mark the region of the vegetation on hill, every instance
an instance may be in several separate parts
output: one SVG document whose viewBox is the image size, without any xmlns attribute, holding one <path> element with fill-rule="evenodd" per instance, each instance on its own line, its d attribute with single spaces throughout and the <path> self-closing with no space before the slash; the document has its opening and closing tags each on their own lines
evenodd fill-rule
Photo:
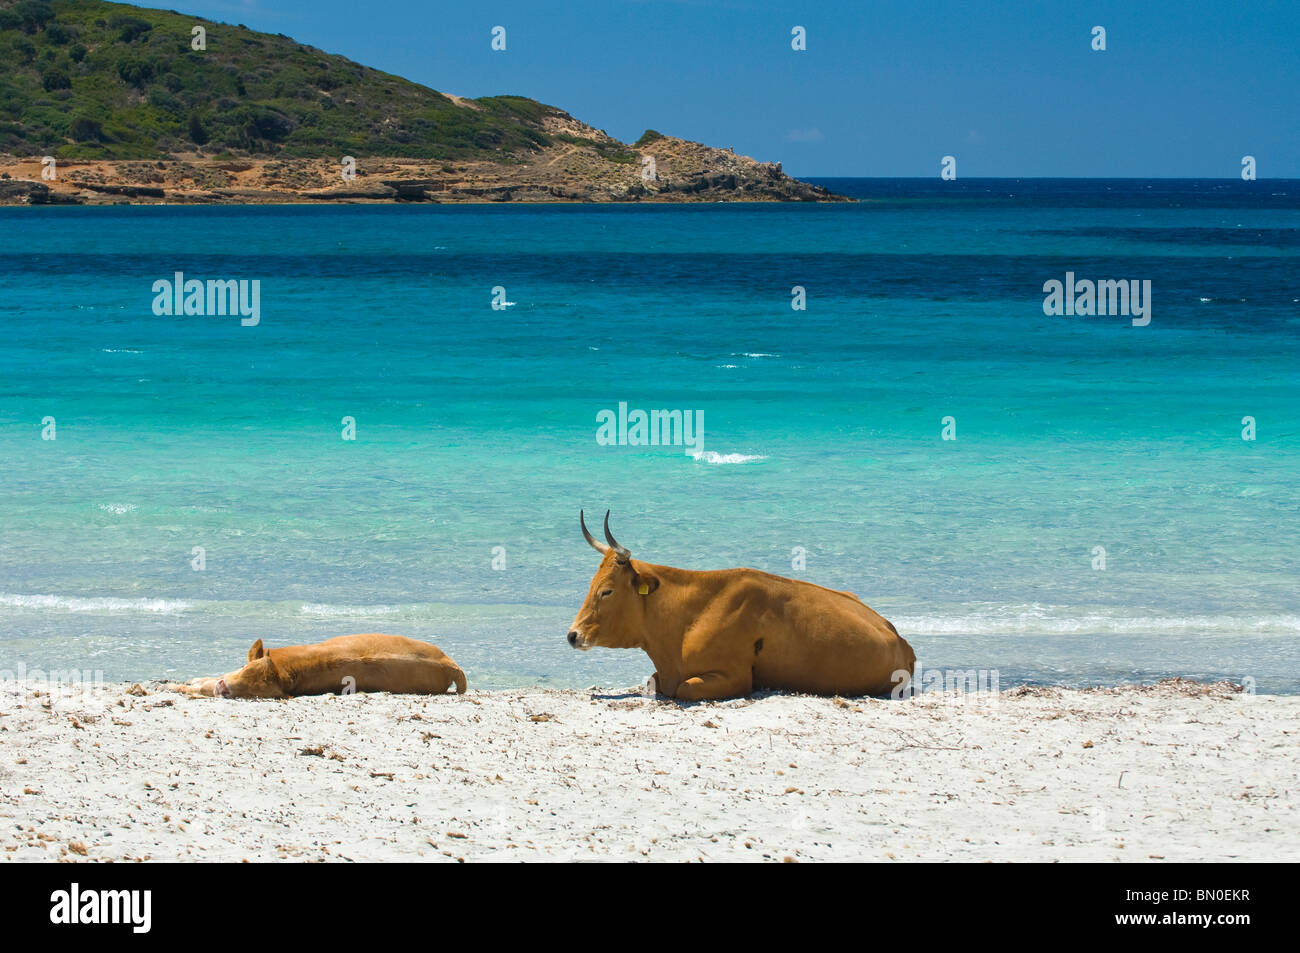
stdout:
<svg viewBox="0 0 1300 953">
<path fill-rule="evenodd" d="M 478 98 L 465 107 L 431 89 L 298 43 L 289 38 L 175 13 L 93 0 L 0 0 L 0 152 L 79 158 L 155 158 L 191 152 L 307 157 L 343 155 L 514 161 L 553 144 L 542 120 L 561 111 L 520 96 Z M 191 49 L 193 27 L 206 29 L 206 50 Z M 615 162 L 631 160 L 614 152 Z"/>
</svg>

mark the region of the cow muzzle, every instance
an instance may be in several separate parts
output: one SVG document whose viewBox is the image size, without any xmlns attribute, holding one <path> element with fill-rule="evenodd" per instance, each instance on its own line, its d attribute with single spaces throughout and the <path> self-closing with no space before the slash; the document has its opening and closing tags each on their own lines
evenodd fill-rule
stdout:
<svg viewBox="0 0 1300 953">
<path fill-rule="evenodd" d="M 583 635 L 578 630 L 574 629 L 569 631 L 567 638 L 569 644 L 573 648 L 586 651 L 589 648 Z"/>
<path fill-rule="evenodd" d="M 232 693 L 223 677 L 218 679 L 214 687 L 214 695 L 217 697 L 232 697 Z"/>
</svg>

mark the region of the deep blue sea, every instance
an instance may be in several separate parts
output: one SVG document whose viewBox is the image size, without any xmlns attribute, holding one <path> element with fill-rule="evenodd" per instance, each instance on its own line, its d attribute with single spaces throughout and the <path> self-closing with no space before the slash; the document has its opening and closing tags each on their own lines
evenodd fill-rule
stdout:
<svg viewBox="0 0 1300 953">
<path fill-rule="evenodd" d="M 751 566 L 853 591 L 895 623 L 927 669 L 993 669 L 1003 688 L 1019 683 L 1106 684 L 1168 676 L 1251 678 L 1259 692 L 1300 691 L 1300 182 L 1298 181 L 821 180 L 861 202 L 831 205 L 0 208 L 0 668 L 98 670 L 109 680 L 204 675 L 236 668 L 255 637 L 277 646 L 367 630 L 431 639 L 460 662 L 474 687 L 636 685 L 653 668 L 641 652 L 572 651 L 564 638 L 598 560 L 580 536 L 577 512 L 612 513 L 613 531 L 640 559 L 698 569 Z M 260 323 L 245 327 L 237 315 L 155 314 L 154 283 L 184 277 L 260 281 Z M 1150 324 L 1135 326 L 1128 315 L 1044 314 L 1045 282 L 1075 279 L 1150 281 Z M 702 447 L 601 444 L 599 414 L 635 409 L 703 412 Z"/>
</svg>

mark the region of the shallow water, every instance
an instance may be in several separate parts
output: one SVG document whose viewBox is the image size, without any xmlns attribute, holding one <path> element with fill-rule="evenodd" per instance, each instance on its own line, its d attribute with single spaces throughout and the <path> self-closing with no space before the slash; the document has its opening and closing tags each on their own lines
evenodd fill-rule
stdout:
<svg viewBox="0 0 1300 953">
<path fill-rule="evenodd" d="M 1003 688 L 1017 682 L 1106 683 L 1176 674 L 1254 680 L 1259 691 L 1300 691 L 1300 266 L 1300 182 L 976 182 L 834 181 L 869 201 L 839 206 L 371 207 L 0 209 L 7 254 L 0 262 L 0 513 L 0 669 L 89 669 L 120 680 L 228 671 L 258 636 L 273 646 L 374 629 L 433 640 L 459 661 L 477 687 L 634 685 L 652 668 L 640 652 L 573 652 L 563 639 L 597 562 L 578 532 L 576 512 L 613 510 L 614 532 L 639 558 L 696 569 L 747 565 L 854 591 L 896 623 L 926 667 L 996 670 Z M 1151 324 L 1135 328 L 1128 317 L 1045 316 L 1043 283 L 1066 275 L 1152 281 Z M 155 316 L 153 284 L 179 271 L 188 277 L 260 280 L 260 323 L 246 328 L 237 316 Z M 601 446 L 597 413 L 628 408 L 703 411 L 703 446 Z M 791 310 L 792 286 L 806 288 L 807 310 Z M 1242 440 L 1244 416 L 1256 419 L 1256 440 Z M 355 418 L 356 440 L 342 440 L 343 417 Z M 56 440 L 42 440 L 43 418 L 55 418 Z M 942 440 L 943 418 L 953 417 L 956 440 Z"/>
</svg>

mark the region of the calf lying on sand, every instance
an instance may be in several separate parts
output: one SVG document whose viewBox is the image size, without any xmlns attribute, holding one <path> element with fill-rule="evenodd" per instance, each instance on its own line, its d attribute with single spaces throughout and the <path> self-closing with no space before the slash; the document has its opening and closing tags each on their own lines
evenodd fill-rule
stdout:
<svg viewBox="0 0 1300 953">
<path fill-rule="evenodd" d="M 466 691 L 466 677 L 454 661 L 432 644 L 400 636 L 380 634 L 361 634 L 333 638 L 318 644 L 265 650 L 259 638 L 249 650 L 247 665 L 224 676 L 194 679 L 187 683 L 169 685 L 171 689 L 191 695 L 219 696 L 241 698 L 277 698 L 358 691 L 418 694 L 444 694 L 454 682 L 459 695 Z"/>
</svg>

